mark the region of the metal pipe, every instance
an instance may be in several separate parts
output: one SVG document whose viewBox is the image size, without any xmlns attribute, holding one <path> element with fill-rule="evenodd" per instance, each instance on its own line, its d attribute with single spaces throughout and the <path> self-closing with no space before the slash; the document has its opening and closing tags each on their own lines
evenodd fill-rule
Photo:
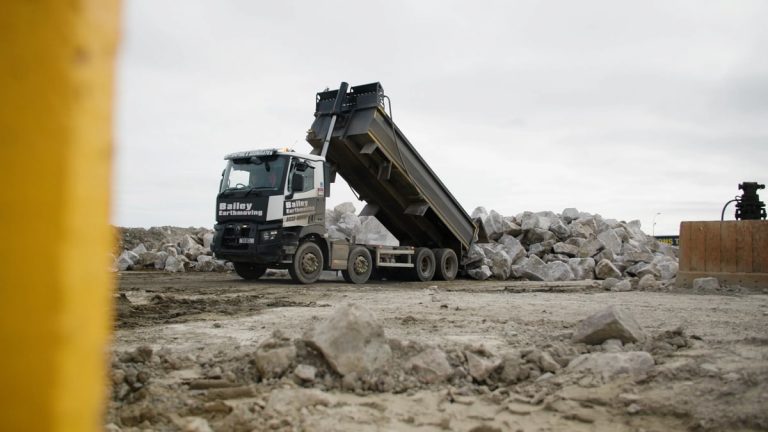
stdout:
<svg viewBox="0 0 768 432">
<path fill-rule="evenodd" d="M 348 87 L 348 83 L 344 82 L 341 82 L 334 104 L 333 109 L 331 113 L 332 115 L 328 130 L 325 137 L 320 155 L 321 157 L 325 157 L 327 153 L 330 142 L 337 118 L 338 114 L 340 114 L 343 104 L 344 99 L 346 95 Z"/>
<path fill-rule="evenodd" d="M 735 198 L 725 203 L 721 213 L 721 221 L 724 221 L 724 214 L 727 207 L 730 203 L 738 201 L 738 198 Z"/>
</svg>

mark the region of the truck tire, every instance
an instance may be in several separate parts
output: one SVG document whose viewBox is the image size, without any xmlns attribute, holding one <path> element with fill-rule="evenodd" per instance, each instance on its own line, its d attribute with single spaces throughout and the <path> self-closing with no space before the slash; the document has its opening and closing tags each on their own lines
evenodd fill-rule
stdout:
<svg viewBox="0 0 768 432">
<path fill-rule="evenodd" d="M 413 257 L 414 268 L 412 270 L 412 278 L 417 281 L 430 281 L 433 277 L 435 273 L 435 256 L 431 249 L 422 247 L 415 250 Z"/>
<path fill-rule="evenodd" d="M 458 271 L 458 260 L 455 252 L 451 249 L 445 248 L 444 248 L 434 250 L 436 264 L 435 279 L 449 281 L 453 280 L 456 278 Z"/>
<path fill-rule="evenodd" d="M 347 269 L 342 271 L 342 275 L 345 281 L 349 283 L 360 284 L 367 282 L 372 274 L 373 266 L 371 255 L 367 248 L 360 246 L 354 246 L 349 254 L 348 259 Z"/>
<path fill-rule="evenodd" d="M 265 274 L 266 270 L 266 266 L 252 263 L 234 262 L 233 264 L 236 272 L 240 277 L 246 280 L 254 280 L 258 279 Z"/>
<path fill-rule="evenodd" d="M 311 241 L 306 241 L 298 246 L 292 262 L 289 266 L 288 270 L 291 277 L 295 282 L 305 284 L 313 283 L 317 281 L 323 269 L 324 264 L 322 251 L 318 245 Z"/>
</svg>

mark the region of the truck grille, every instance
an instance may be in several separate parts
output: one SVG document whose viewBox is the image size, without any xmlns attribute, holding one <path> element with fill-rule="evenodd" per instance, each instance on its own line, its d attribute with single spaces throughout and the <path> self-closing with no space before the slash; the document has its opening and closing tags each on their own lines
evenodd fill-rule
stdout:
<svg viewBox="0 0 768 432">
<path fill-rule="evenodd" d="M 251 228 L 248 226 L 227 226 L 224 230 L 222 238 L 222 246 L 228 249 L 247 250 L 250 244 L 238 242 L 240 238 L 247 238 L 251 237 Z"/>
</svg>

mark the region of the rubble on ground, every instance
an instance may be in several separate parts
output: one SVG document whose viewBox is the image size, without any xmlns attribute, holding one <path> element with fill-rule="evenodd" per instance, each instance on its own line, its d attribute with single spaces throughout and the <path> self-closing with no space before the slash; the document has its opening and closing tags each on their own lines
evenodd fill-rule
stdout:
<svg viewBox="0 0 768 432">
<path fill-rule="evenodd" d="M 216 401 L 254 398 L 257 393 L 254 384 L 271 388 L 268 398 L 257 401 L 258 410 L 271 418 L 293 416 L 306 407 L 331 405 L 330 395 L 340 391 L 362 395 L 374 393 L 410 393 L 419 389 L 442 388 L 453 401 L 461 402 L 466 395 L 503 391 L 508 395 L 514 409 L 541 407 L 554 401 L 546 398 L 551 392 L 571 384 L 588 387 L 621 379 L 644 380 L 656 370 L 656 356 L 664 356 L 689 346 L 689 340 L 680 329 L 654 336 L 643 346 L 639 337 L 627 337 L 628 332 L 615 329 L 636 326 L 631 314 L 611 308 L 576 324 L 578 334 L 587 322 L 613 329 L 595 340 L 575 337 L 573 341 L 521 348 L 497 346 L 492 349 L 482 346 L 436 346 L 418 342 L 386 337 L 385 330 L 371 311 L 357 303 L 339 305 L 332 314 L 310 328 L 303 337 L 291 339 L 278 330 L 251 350 L 234 353 L 221 352 L 217 358 L 178 356 L 164 348 L 156 352 L 148 345 L 112 355 L 112 406 L 120 414 L 110 413 L 110 419 L 116 427 L 159 426 L 168 421 L 177 425 L 182 421 L 218 421 L 232 412 L 231 403 L 223 404 Z M 170 408 L 164 395 L 173 391 L 185 393 L 184 404 Z M 152 415 L 151 407 L 156 403 L 163 404 L 168 412 L 163 416 Z M 659 350 L 662 343 L 671 351 Z M 188 378 L 183 378 L 191 371 L 198 371 Z"/>
<path fill-rule="evenodd" d="M 137 228 L 118 228 L 120 235 L 119 246 L 124 249 L 114 262 L 114 270 L 119 271 L 152 269 L 173 272 L 197 271 L 204 272 L 224 272 L 232 270 L 232 266 L 229 262 L 215 258 L 210 248 L 214 235 L 213 230 L 202 228 L 182 228 L 165 226 L 167 227 Z"/>
<path fill-rule="evenodd" d="M 678 248 L 659 242 L 642 231 L 639 221 L 623 222 L 569 208 L 565 209 L 559 214 L 549 211 L 537 212 L 524 212 L 514 216 L 504 216 L 493 210 L 478 207 L 472 214 L 473 219 L 480 220 L 489 240 L 473 244 L 464 258 L 465 272 L 468 277 L 480 280 L 493 278 L 499 280 L 515 279 L 547 282 L 596 279 L 604 281 L 603 288 L 611 291 L 656 290 L 673 285 L 678 269 Z M 122 253 L 115 258 L 114 268 L 119 271 L 138 269 L 157 269 L 171 272 L 194 271 L 231 271 L 231 264 L 214 258 L 210 248 L 213 240 L 213 231 L 205 228 L 154 227 L 149 229 L 137 228 L 120 228 Z M 398 246 L 398 240 L 373 216 L 357 216 L 355 206 L 347 201 L 326 212 L 326 224 L 329 239 L 344 239 L 364 244 Z M 711 281 L 704 285 L 708 290 L 712 285 Z"/>
<path fill-rule="evenodd" d="M 464 260 L 467 276 L 477 279 L 522 279 L 551 282 L 556 281 L 599 279 L 606 281 L 603 288 L 614 291 L 653 290 L 673 285 L 678 269 L 678 248 L 658 241 L 642 231 L 639 221 L 624 222 L 568 208 L 557 214 L 550 211 L 536 212 L 524 212 L 514 216 L 504 216 L 493 210 L 489 212 L 484 207 L 477 207 L 472 214 L 473 219 L 481 221 L 489 241 L 473 245 Z"/>
</svg>

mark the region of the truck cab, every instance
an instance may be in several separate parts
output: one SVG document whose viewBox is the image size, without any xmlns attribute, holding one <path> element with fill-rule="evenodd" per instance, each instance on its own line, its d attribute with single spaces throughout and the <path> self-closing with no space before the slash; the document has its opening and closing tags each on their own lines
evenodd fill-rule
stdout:
<svg viewBox="0 0 768 432">
<path fill-rule="evenodd" d="M 216 215 L 215 234 L 212 247 L 217 257 L 233 262 L 236 272 L 243 278 L 254 279 L 263 275 L 267 267 L 286 268 L 291 261 L 291 256 L 296 253 L 300 239 L 312 238 L 321 250 L 327 248 L 325 237 L 325 200 L 329 193 L 330 167 L 321 156 L 300 154 L 287 149 L 266 149 L 233 153 L 225 156 L 226 166 L 223 172 L 216 201 Z"/>
</svg>

